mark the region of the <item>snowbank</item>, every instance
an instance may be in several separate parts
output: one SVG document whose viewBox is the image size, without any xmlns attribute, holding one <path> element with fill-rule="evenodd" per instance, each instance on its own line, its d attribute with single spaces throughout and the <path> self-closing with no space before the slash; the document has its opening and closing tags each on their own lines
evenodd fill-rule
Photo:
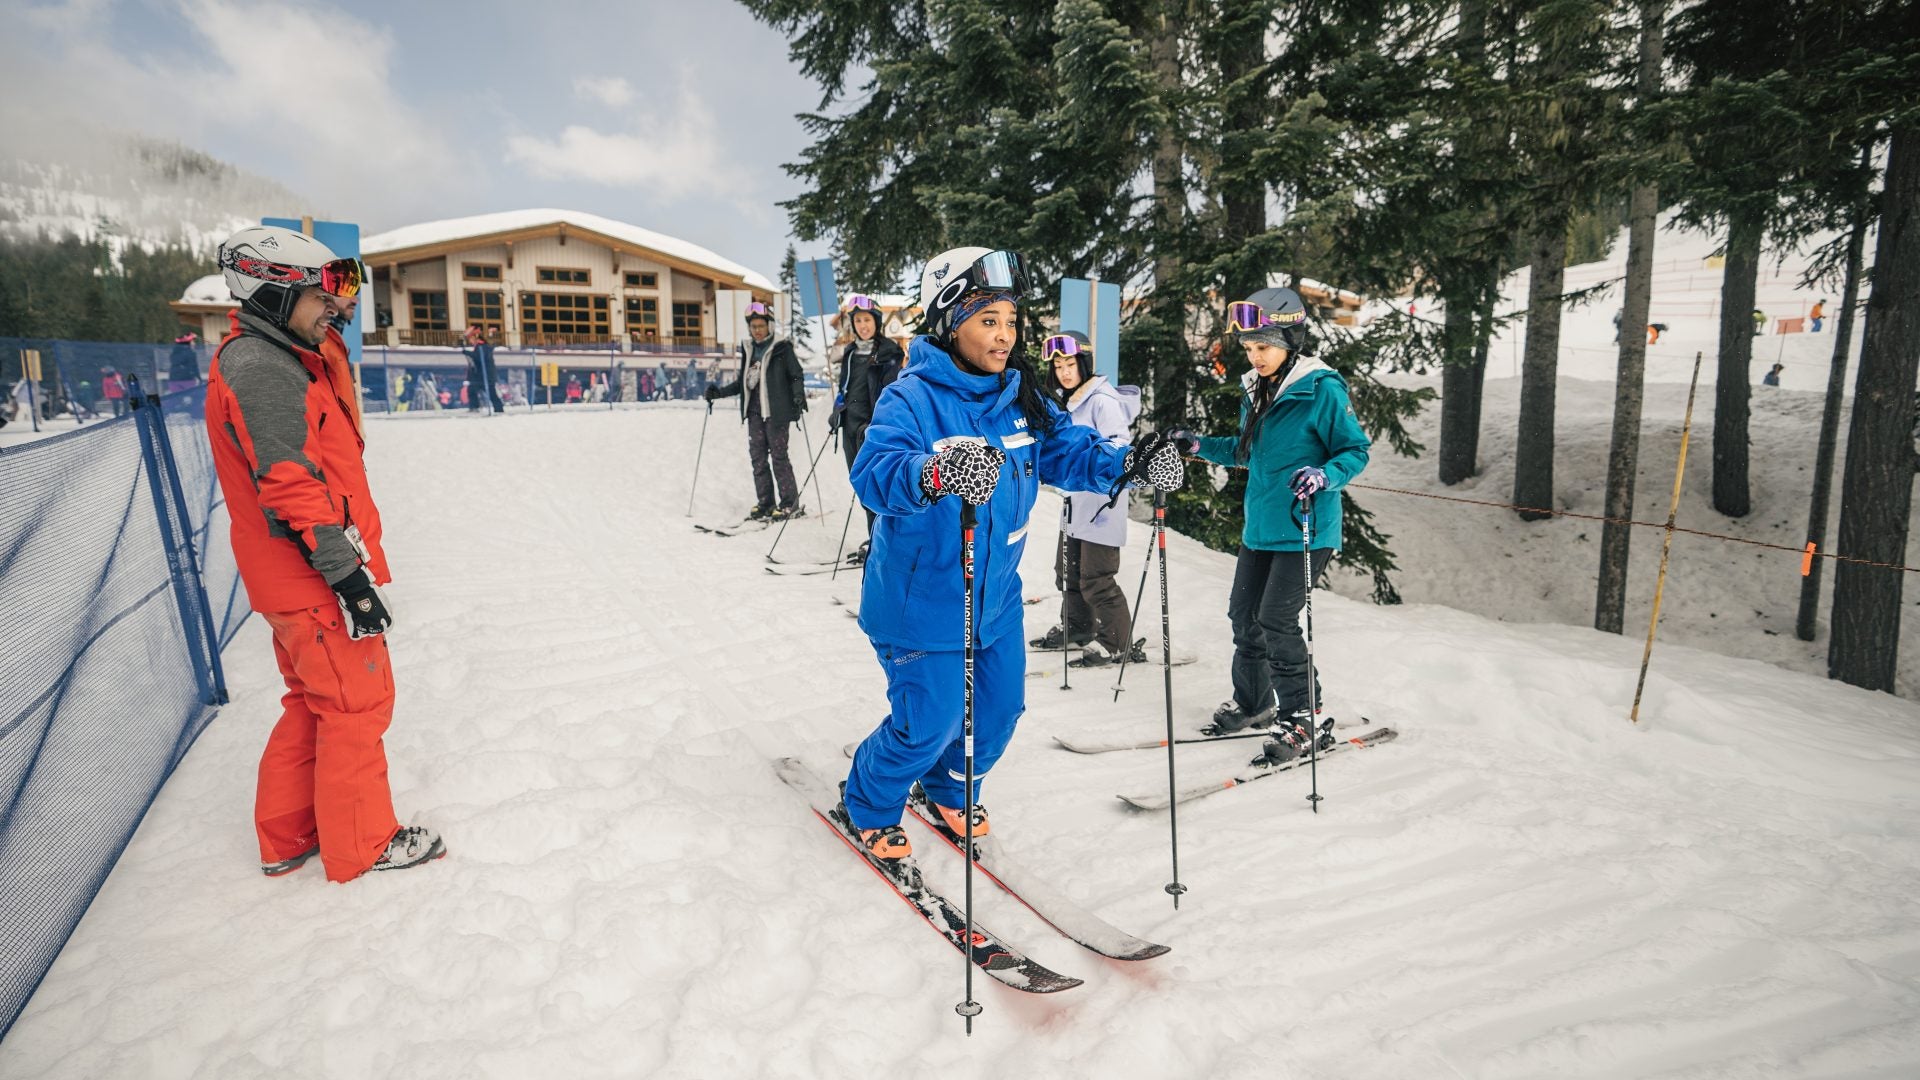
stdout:
<svg viewBox="0 0 1920 1080">
<path fill-rule="evenodd" d="M 3 1049 L 7 1077 L 1039 1076 L 1172 1077 L 1910 1076 L 1920 1072 L 1919 707 L 1889 696 L 1670 645 L 1657 654 L 1642 726 L 1626 723 L 1639 644 L 1573 627 L 1509 625 L 1438 607 L 1379 608 L 1319 593 L 1319 648 L 1336 716 L 1398 727 L 1398 742 L 1323 763 L 1321 814 L 1307 811 L 1305 773 L 1291 773 L 1182 808 L 1180 912 L 1167 901 L 1166 816 L 1128 814 L 1113 794 L 1164 785 L 1165 757 L 1152 751 L 1080 758 L 1050 747 L 1049 734 L 1153 734 L 1164 724 L 1157 680 L 1135 671 L 1117 706 L 1099 676 L 1030 681 L 1023 730 L 986 792 L 1010 855 L 1055 863 L 1058 883 L 1113 923 L 1173 947 L 1166 958 L 1130 966 L 1093 957 L 984 886 L 981 919 L 1084 987 L 1040 1001 L 979 981 L 976 1036 L 960 1034 L 961 959 L 890 896 L 771 774 L 771 757 L 799 753 L 825 772 L 885 711 L 881 673 L 848 611 L 858 580 L 764 574 L 768 536 L 715 539 L 683 517 L 702 411 L 661 405 L 628 411 L 371 424 L 370 455 L 394 566 L 399 714 L 388 741 L 399 811 L 444 829 L 452 855 L 422 870 L 330 887 L 313 868 L 270 882 L 254 870 L 251 773 L 280 694 L 263 625 L 255 619 L 225 656 L 235 699 L 187 758 Z M 1232 561 L 1175 536 L 1170 545 L 1174 644 L 1203 658 L 1173 677 L 1182 726 L 1197 724 L 1227 692 L 1225 602 Z M 738 425 L 712 423 L 699 478 L 698 521 L 735 517 L 749 501 Z M 846 505 L 843 459 L 828 452 L 819 467 L 830 515 L 790 525 L 781 556 L 831 555 Z M 1054 512 L 1043 502 L 1026 551 L 1030 595 L 1049 582 Z M 1245 743 L 1182 752 L 1183 781 L 1235 768 L 1250 752 Z M 914 832 L 932 873 L 951 883 L 959 867 Z M 1135 529 L 1121 571 L 1131 593 L 1147 538 Z"/>
</svg>

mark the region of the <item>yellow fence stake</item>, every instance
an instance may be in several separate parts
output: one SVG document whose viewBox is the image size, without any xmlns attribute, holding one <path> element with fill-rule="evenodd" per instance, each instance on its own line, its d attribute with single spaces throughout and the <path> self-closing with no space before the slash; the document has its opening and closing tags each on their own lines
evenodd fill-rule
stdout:
<svg viewBox="0 0 1920 1080">
<path fill-rule="evenodd" d="M 1692 376 L 1680 443 L 1676 473 L 1669 513 L 1666 523 L 1662 555 L 1654 592 L 1649 630 L 1641 664 L 1630 717 L 1631 722 L 1636 723 L 1644 689 L 1659 618 L 1663 591 L 1679 504 L 1681 498 L 1690 432 L 1691 418 L 1703 352 L 1697 352 Z"/>
</svg>

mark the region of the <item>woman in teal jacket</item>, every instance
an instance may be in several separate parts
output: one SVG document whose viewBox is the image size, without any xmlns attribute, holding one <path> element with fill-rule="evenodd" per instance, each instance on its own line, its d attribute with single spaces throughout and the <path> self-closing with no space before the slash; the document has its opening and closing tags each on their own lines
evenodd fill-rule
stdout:
<svg viewBox="0 0 1920 1080">
<path fill-rule="evenodd" d="M 1244 378 L 1240 434 L 1202 437 L 1176 432 L 1185 449 L 1216 465 L 1248 469 L 1243 536 L 1228 608 L 1236 647 L 1232 670 L 1234 697 L 1215 712 L 1211 732 L 1226 733 L 1285 720 L 1276 731 L 1283 747 L 1305 747 L 1310 677 L 1314 679 L 1311 701 L 1319 702 L 1317 671 L 1311 673 L 1299 616 L 1306 599 L 1302 517 L 1310 512 L 1312 577 L 1317 580 L 1341 543 L 1341 489 L 1365 468 L 1371 441 L 1356 421 L 1343 377 L 1313 356 L 1305 306 L 1293 289 L 1268 288 L 1230 307 L 1231 331 L 1246 350 L 1251 369 Z"/>
<path fill-rule="evenodd" d="M 1171 490 L 1183 477 L 1179 451 L 1162 435 L 1144 436 L 1131 447 L 1112 444 L 1090 428 L 1078 426 L 1045 394 L 1019 343 L 1017 306 L 1027 287 L 1017 254 L 961 247 L 931 259 L 922 278 L 922 303 L 929 332 L 912 340 L 905 369 L 881 394 L 850 474 L 855 492 L 877 518 L 862 587 L 860 626 L 869 636 L 886 676 L 891 714 L 856 748 L 844 792 L 846 816 L 873 857 L 896 860 L 912 852 L 899 820 L 916 781 L 951 828 L 964 833 L 970 806 L 975 836 L 990 833 L 977 785 L 1005 749 L 1024 706 L 1025 649 L 1019 565 L 1040 483 L 1077 491 L 1111 491 L 1134 476 Z M 974 792 L 965 791 L 963 719 L 965 589 L 961 561 L 960 504 L 976 507 L 974 586 Z"/>
</svg>

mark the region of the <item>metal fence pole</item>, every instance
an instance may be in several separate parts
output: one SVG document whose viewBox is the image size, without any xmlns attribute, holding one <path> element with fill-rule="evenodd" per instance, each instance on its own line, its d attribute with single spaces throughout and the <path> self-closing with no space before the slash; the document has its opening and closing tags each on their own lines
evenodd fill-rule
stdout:
<svg viewBox="0 0 1920 1080">
<path fill-rule="evenodd" d="M 191 521 L 178 477 L 178 470 L 165 429 L 165 417 L 159 397 L 144 395 L 136 376 L 130 379 L 129 392 L 141 436 L 142 452 L 187 647 L 204 703 L 211 705 L 225 704 L 228 698 L 219 656 L 218 635 L 212 623 L 210 607 L 192 539 Z M 198 619 L 193 615 L 197 601 Z M 172 515 L 167 508 L 171 498 Z"/>
</svg>

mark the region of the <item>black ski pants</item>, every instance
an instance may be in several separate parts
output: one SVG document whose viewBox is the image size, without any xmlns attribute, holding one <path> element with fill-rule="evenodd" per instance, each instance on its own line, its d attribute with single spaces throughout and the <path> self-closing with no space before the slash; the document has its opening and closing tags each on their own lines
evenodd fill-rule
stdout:
<svg viewBox="0 0 1920 1080">
<path fill-rule="evenodd" d="M 1067 627 L 1070 639 L 1090 635 L 1114 655 L 1124 654 L 1131 646 L 1132 622 L 1124 591 L 1117 581 L 1121 552 L 1120 548 L 1069 537 L 1056 552 L 1056 586 L 1063 591 L 1062 624 Z"/>
<path fill-rule="evenodd" d="M 864 442 L 865 422 L 857 425 L 843 422 L 839 432 L 846 461 L 850 472 L 860 449 Z M 875 513 L 863 506 L 868 528 L 868 537 L 872 536 L 875 523 Z"/>
<path fill-rule="evenodd" d="M 1308 658 L 1300 618 L 1306 595 L 1306 575 L 1301 551 L 1262 551 L 1243 547 L 1238 555 L 1228 608 L 1235 646 L 1232 670 L 1235 702 L 1250 714 L 1265 707 L 1270 692 L 1276 692 L 1282 715 L 1308 707 Z M 1311 551 L 1312 575 L 1317 582 L 1334 553 L 1327 548 Z M 1319 681 L 1314 671 L 1314 700 L 1319 700 Z"/>
<path fill-rule="evenodd" d="M 789 433 L 788 424 L 771 422 L 759 415 L 756 410 L 747 417 L 749 449 L 758 506 L 770 509 L 775 506 L 775 489 L 777 480 L 779 497 L 777 506 L 789 509 L 799 506 L 799 494 L 788 451 Z"/>
</svg>

